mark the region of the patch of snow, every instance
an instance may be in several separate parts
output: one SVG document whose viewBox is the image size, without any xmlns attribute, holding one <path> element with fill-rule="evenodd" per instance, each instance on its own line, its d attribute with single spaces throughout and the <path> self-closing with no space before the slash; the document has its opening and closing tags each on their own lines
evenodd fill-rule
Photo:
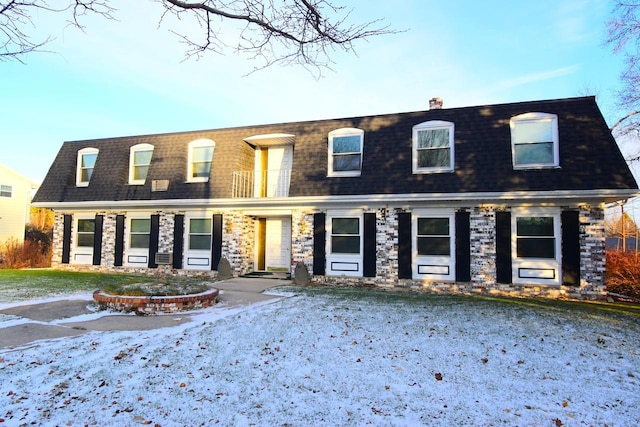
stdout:
<svg viewBox="0 0 640 427">
<path fill-rule="evenodd" d="M 175 327 L 146 331 L 88 333 L 78 337 L 42 342 L 35 347 L 0 352 L 0 417 L 6 425 L 90 425 L 113 426 L 141 424 L 178 425 L 401 425 L 636 425 L 640 403 L 640 323 L 634 319 L 539 308 L 479 299 L 440 296 L 395 298 L 373 297 L 302 291 L 291 297 L 247 307 L 213 307 L 191 314 L 192 321 Z"/>
</svg>

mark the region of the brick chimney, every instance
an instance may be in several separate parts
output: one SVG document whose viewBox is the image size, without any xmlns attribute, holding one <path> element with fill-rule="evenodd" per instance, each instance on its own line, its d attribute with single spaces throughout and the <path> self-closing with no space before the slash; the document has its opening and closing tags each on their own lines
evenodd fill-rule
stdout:
<svg viewBox="0 0 640 427">
<path fill-rule="evenodd" d="M 429 109 L 442 109 L 443 107 L 443 102 L 442 98 L 437 97 L 433 97 L 429 102 Z"/>
</svg>

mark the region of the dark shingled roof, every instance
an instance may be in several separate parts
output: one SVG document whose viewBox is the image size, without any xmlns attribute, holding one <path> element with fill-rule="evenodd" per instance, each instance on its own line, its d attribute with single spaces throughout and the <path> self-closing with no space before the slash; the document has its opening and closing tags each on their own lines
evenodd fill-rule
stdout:
<svg viewBox="0 0 640 427">
<path fill-rule="evenodd" d="M 637 185 L 609 130 L 593 97 L 576 98 L 445 109 L 349 118 L 263 125 L 177 133 L 69 142 L 63 144 L 34 200 L 39 203 L 59 202 L 230 198 L 232 171 L 252 169 L 253 156 L 244 138 L 259 134 L 282 133 L 295 135 L 292 175 L 289 196 L 306 196 L 427 193 L 453 193 L 612 189 L 637 189 Z M 560 147 L 560 169 L 513 170 L 511 155 L 511 138 L 509 122 L 511 117 L 528 112 L 557 113 Z M 443 120 L 455 123 L 455 171 L 450 173 L 412 174 L 412 126 L 430 120 Z M 345 127 L 361 128 L 365 131 L 361 177 L 327 177 L 327 136 L 330 131 Z M 188 143 L 201 137 L 216 141 L 210 181 L 206 183 L 186 183 Z M 145 186 L 128 185 L 129 147 L 142 143 L 154 144 L 153 156 Z M 77 151 L 86 147 L 94 147 L 100 150 L 89 187 L 75 187 Z M 170 180 L 167 192 L 151 192 L 151 181 Z"/>
</svg>

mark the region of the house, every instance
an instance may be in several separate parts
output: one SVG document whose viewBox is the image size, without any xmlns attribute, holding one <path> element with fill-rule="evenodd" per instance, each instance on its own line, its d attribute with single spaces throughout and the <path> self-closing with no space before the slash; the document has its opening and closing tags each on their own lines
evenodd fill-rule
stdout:
<svg viewBox="0 0 640 427">
<path fill-rule="evenodd" d="M 386 287 L 415 287 L 435 291 L 597 298 L 603 296 L 605 255 L 604 204 L 638 195 L 637 185 L 592 96 L 576 98 L 445 109 L 436 97 L 426 111 L 69 142 L 63 144 L 34 200 L 34 205 L 55 210 L 53 266 L 61 268 L 150 273 L 215 275 L 221 258 L 227 259 L 235 276 L 255 271 L 292 273 L 297 262 L 306 265 L 314 282 L 365 284 Z"/>
<path fill-rule="evenodd" d="M 29 222 L 30 214 L 30 205 L 33 192 L 37 187 L 36 183 L 0 163 L 0 244 L 1 244 L 13 239 L 20 243 L 24 242 L 25 232 L 25 226 Z"/>
</svg>

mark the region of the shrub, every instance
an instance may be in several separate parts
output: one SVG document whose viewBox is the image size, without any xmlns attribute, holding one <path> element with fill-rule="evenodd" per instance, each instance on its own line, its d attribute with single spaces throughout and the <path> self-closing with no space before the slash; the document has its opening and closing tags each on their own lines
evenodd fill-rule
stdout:
<svg viewBox="0 0 640 427">
<path fill-rule="evenodd" d="M 608 250 L 606 253 L 606 278 L 605 282 L 607 291 L 628 296 L 633 298 L 640 299 L 640 254 L 631 252 L 626 252 L 614 250 Z"/>
</svg>

